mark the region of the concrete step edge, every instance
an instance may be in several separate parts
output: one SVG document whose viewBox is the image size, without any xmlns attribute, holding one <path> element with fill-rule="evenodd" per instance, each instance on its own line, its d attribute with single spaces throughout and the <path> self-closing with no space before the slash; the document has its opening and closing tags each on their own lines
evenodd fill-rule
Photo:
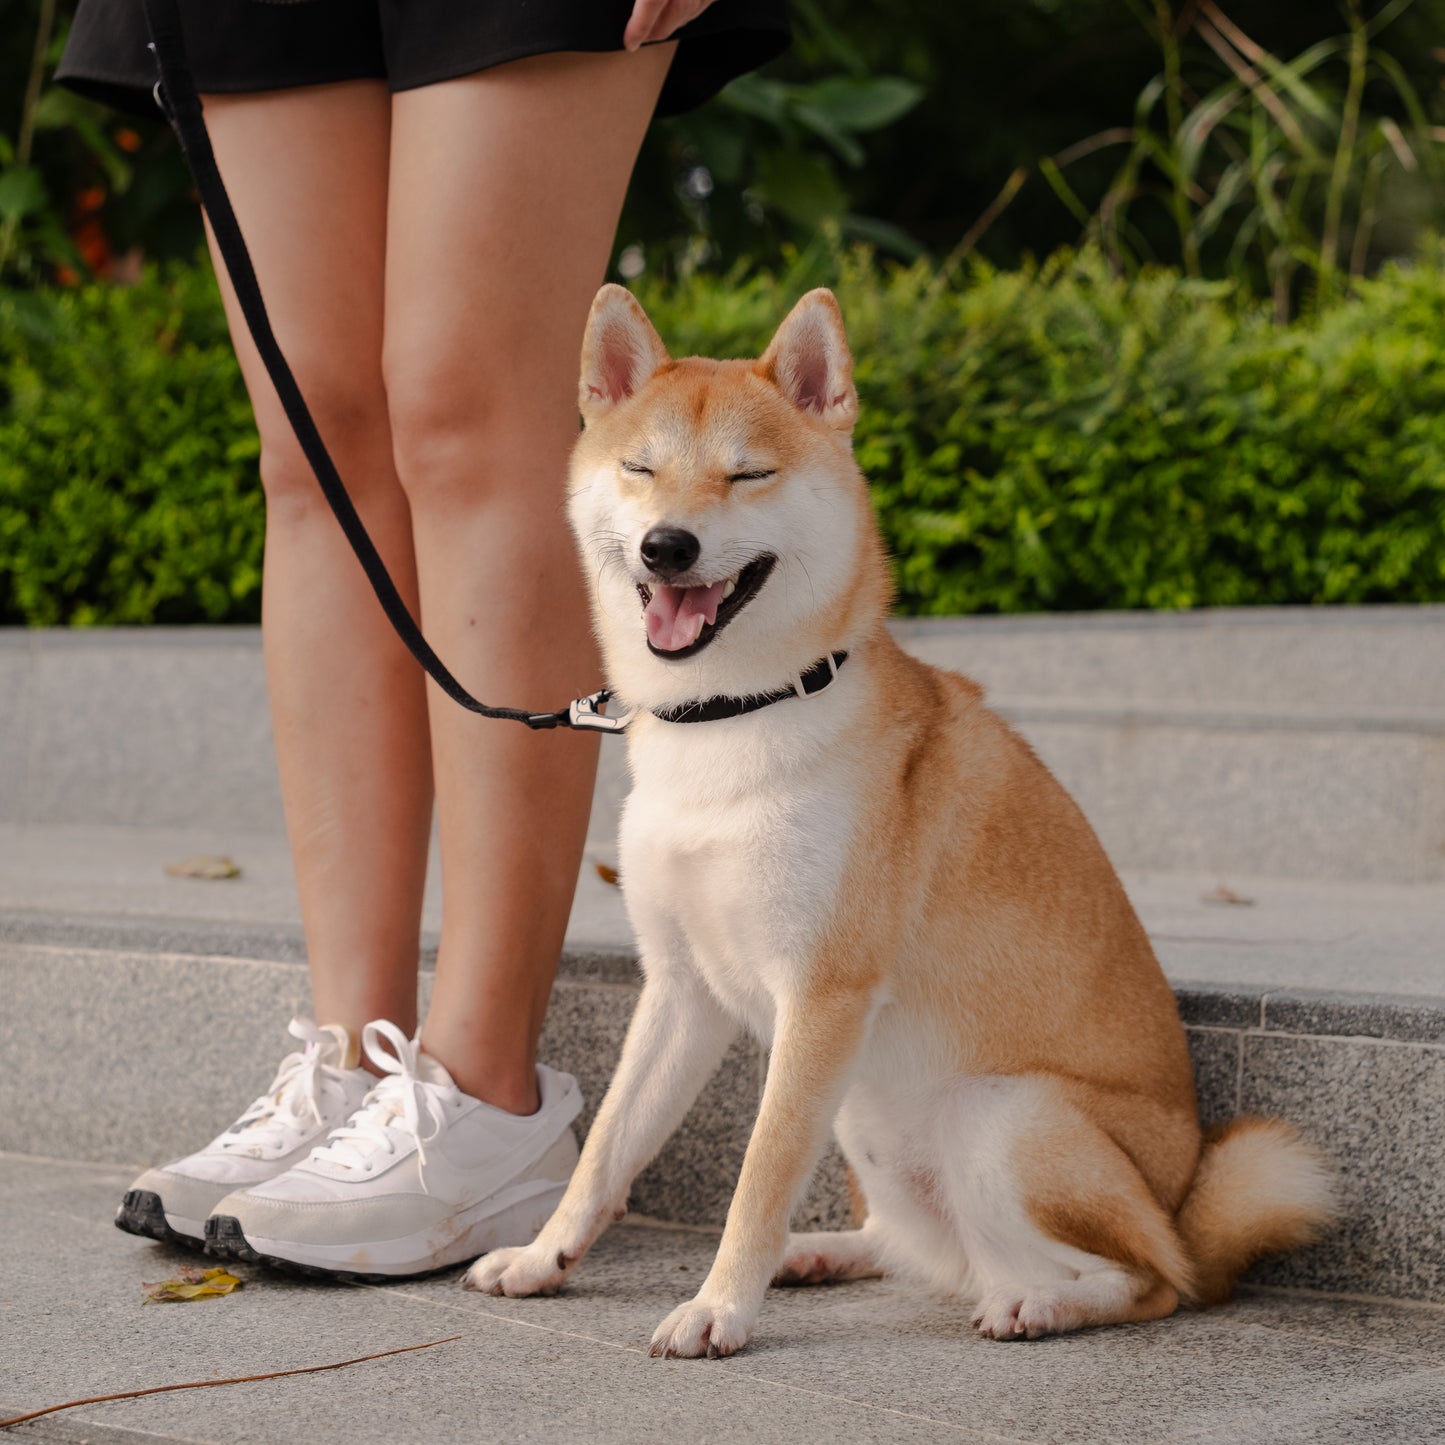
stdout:
<svg viewBox="0 0 1445 1445">
<path fill-rule="evenodd" d="M 1292 984 L 1230 983 L 1176 978 L 1172 983 L 1184 1023 L 1189 1027 L 1300 1034 L 1337 1038 L 1368 1038 L 1445 1048 L 1445 995 L 1393 993 L 1371 989 L 1310 988 Z M 299 927 L 280 924 L 255 925 L 117 915 L 75 916 L 0 910 L 0 956 L 6 948 L 80 950 L 96 954 L 145 954 L 192 962 L 305 968 L 305 942 Z M 622 944 L 575 942 L 564 948 L 559 964 L 558 983 L 611 984 L 637 990 L 642 982 L 636 949 Z M 435 970 L 437 937 L 424 934 L 419 961 L 423 972 Z"/>
</svg>

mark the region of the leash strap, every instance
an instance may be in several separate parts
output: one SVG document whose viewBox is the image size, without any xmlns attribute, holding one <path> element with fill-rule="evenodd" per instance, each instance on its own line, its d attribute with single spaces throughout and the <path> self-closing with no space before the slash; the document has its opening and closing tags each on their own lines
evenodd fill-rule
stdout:
<svg viewBox="0 0 1445 1445">
<path fill-rule="evenodd" d="M 751 697 L 717 696 L 664 709 L 653 709 L 653 715 L 663 721 L 673 723 L 694 723 L 720 720 L 747 714 L 791 698 L 814 695 L 831 685 L 849 654 L 840 650 L 822 658 L 798 677 L 795 685 Z"/>
<path fill-rule="evenodd" d="M 434 652 L 400 595 L 342 482 L 272 329 L 249 253 L 218 168 L 203 118 L 202 107 L 188 64 L 177 0 L 143 0 L 159 75 L 154 96 L 176 133 L 252 337 L 300 445 L 328 503 L 394 630 L 428 675 L 456 703 L 480 716 L 515 721 L 537 730 L 561 727 L 608 732 L 621 732 L 627 719 L 609 717 L 601 711 L 611 694 L 605 689 L 556 712 L 542 713 L 484 704 L 462 686 Z"/>
</svg>

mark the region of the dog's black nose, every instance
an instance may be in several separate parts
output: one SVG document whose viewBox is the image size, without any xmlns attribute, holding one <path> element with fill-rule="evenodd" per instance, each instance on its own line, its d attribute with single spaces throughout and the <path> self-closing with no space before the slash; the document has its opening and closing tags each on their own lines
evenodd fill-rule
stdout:
<svg viewBox="0 0 1445 1445">
<path fill-rule="evenodd" d="M 669 576 L 685 572 L 696 563 L 702 547 L 697 537 L 684 529 L 660 525 L 652 527 L 645 535 L 640 546 L 641 557 L 651 571 L 661 576 Z"/>
</svg>

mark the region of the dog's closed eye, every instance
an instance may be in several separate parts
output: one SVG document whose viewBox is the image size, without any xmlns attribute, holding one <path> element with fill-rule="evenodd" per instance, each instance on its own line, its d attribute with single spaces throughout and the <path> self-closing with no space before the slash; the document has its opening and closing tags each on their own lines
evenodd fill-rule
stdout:
<svg viewBox="0 0 1445 1445">
<path fill-rule="evenodd" d="M 776 469 L 757 469 L 759 470 L 744 471 L 729 475 L 726 480 L 730 483 L 765 479 L 776 475 Z"/>
</svg>

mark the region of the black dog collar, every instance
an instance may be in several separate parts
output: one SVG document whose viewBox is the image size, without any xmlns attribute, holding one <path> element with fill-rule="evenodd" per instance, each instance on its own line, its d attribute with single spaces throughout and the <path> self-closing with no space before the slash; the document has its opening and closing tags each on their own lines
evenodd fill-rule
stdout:
<svg viewBox="0 0 1445 1445">
<path fill-rule="evenodd" d="M 673 723 L 694 723 L 726 719 L 753 712 L 790 698 L 811 696 L 831 686 L 849 653 L 840 650 L 820 659 L 797 678 L 793 686 L 748 697 L 716 696 L 667 708 L 652 710 L 654 716 L 663 721 Z"/>
</svg>

